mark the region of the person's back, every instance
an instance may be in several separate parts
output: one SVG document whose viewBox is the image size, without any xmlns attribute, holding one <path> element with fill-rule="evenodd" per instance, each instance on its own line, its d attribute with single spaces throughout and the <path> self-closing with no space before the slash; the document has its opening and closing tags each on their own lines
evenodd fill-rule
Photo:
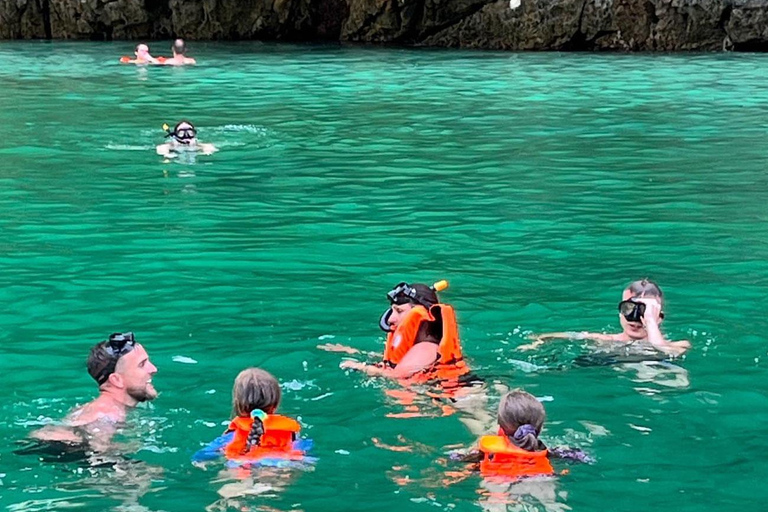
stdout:
<svg viewBox="0 0 768 512">
<path fill-rule="evenodd" d="M 187 49 L 183 39 L 176 39 L 172 46 L 173 57 L 165 60 L 164 64 L 176 66 L 185 65 L 192 65 L 196 64 L 196 59 L 185 56 Z"/>
</svg>

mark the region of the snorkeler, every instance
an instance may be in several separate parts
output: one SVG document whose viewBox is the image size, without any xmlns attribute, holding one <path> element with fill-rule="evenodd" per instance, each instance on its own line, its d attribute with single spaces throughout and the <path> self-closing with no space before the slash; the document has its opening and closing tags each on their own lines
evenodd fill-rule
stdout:
<svg viewBox="0 0 768 512">
<path fill-rule="evenodd" d="M 175 40 L 171 48 L 173 53 L 173 57 L 165 59 L 162 64 L 167 65 L 178 66 L 185 65 L 192 65 L 196 64 L 196 59 L 185 56 L 187 49 L 184 40 L 179 38 Z"/>
<path fill-rule="evenodd" d="M 199 152 L 205 155 L 209 155 L 218 150 L 213 144 L 197 142 L 197 131 L 193 125 L 187 121 L 180 121 L 171 131 L 166 124 L 164 128 L 167 132 L 165 136 L 166 138 L 170 137 L 170 142 L 156 146 L 156 153 L 167 158 L 174 158 L 181 152 Z"/>
<path fill-rule="evenodd" d="M 99 386 L 99 397 L 71 412 L 64 420 L 62 426 L 47 426 L 30 434 L 31 438 L 43 441 L 64 443 L 68 445 L 87 446 L 98 451 L 104 450 L 119 425 L 125 421 L 127 412 L 141 402 L 150 401 L 156 398 L 158 394 L 153 385 L 152 381 L 157 369 L 150 361 L 144 347 L 136 342 L 133 333 L 113 333 L 108 339 L 99 343 L 92 347 L 87 362 L 87 371 Z"/>
<path fill-rule="evenodd" d="M 559 448 L 549 450 L 539 438 L 542 431 L 546 415 L 543 405 L 532 395 L 520 389 L 507 392 L 501 399 L 498 411 L 498 421 L 499 427 L 497 435 L 487 435 L 480 438 L 477 449 L 460 457 L 464 462 L 480 462 L 479 469 L 482 476 L 489 477 L 511 479 L 543 475 L 554 475 L 555 472 L 550 462 L 550 457 L 565 458 L 589 463 L 592 459 L 579 449 Z"/>
<path fill-rule="evenodd" d="M 138 44 L 135 49 L 135 59 L 131 59 L 130 57 L 120 57 L 120 63 L 141 64 L 159 64 L 163 62 L 159 59 L 155 58 L 150 55 L 148 46 L 145 44 Z"/>
<path fill-rule="evenodd" d="M 223 454 L 228 460 L 244 464 L 255 463 L 266 463 L 273 466 L 275 461 L 288 460 L 299 461 L 304 459 L 305 452 L 311 441 L 298 439 L 300 424 L 291 418 L 275 414 L 281 400 L 281 390 L 278 381 L 266 371 L 258 368 L 249 368 L 240 372 L 235 380 L 232 393 L 234 417 L 225 433 L 193 456 L 193 461 L 198 462 L 219 457 Z"/>
<path fill-rule="evenodd" d="M 664 318 L 663 305 L 664 307 L 663 293 L 657 284 L 647 279 L 631 282 L 623 292 L 621 301 L 618 306 L 620 323 L 622 327 L 622 332 L 617 334 L 609 334 L 586 332 L 577 332 L 548 333 L 535 336 L 535 342 L 521 346 L 517 349 L 524 350 L 537 348 L 550 339 L 585 339 L 629 345 L 637 343 L 672 356 L 679 356 L 691 347 L 690 341 L 668 341 L 661 332 L 660 325 Z"/>
<path fill-rule="evenodd" d="M 400 283 L 387 294 L 390 306 L 381 317 L 379 327 L 388 333 L 382 362 L 375 364 L 367 364 L 356 361 L 342 361 L 340 368 L 358 370 L 372 376 L 381 376 L 399 379 L 409 378 L 413 381 L 424 382 L 435 380 L 456 382 L 470 373 L 462 354 L 454 310 L 451 306 L 439 302 L 436 292 L 448 287 L 447 281 L 439 281 L 433 285 Z M 333 344 L 319 346 L 322 350 L 352 353 L 358 353 L 356 349 Z"/>
</svg>

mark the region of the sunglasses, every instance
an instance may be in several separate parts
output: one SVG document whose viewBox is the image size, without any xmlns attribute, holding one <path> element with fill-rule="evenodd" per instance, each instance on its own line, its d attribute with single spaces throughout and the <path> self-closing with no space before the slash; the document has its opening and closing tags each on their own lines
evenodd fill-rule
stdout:
<svg viewBox="0 0 768 512">
<path fill-rule="evenodd" d="M 104 349 L 111 357 L 118 358 L 130 352 L 135 346 L 135 340 L 134 335 L 131 331 L 126 333 L 115 333 L 111 334 Z"/>
</svg>

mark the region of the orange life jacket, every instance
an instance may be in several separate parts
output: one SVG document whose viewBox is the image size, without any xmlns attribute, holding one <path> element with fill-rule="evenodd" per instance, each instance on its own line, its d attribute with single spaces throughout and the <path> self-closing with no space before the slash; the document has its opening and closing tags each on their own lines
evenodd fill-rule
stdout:
<svg viewBox="0 0 768 512">
<path fill-rule="evenodd" d="M 479 450 L 483 453 L 484 457 L 480 464 L 481 475 L 489 477 L 504 477 L 519 478 L 528 476 L 547 475 L 554 475 L 554 470 L 548 458 L 548 453 L 546 449 L 534 452 L 529 452 L 514 445 L 506 436 L 498 435 L 494 436 L 483 436 L 479 442 Z"/>
<path fill-rule="evenodd" d="M 234 438 L 225 448 L 225 456 L 230 459 L 245 459 L 254 460 L 267 457 L 296 460 L 303 459 L 304 451 L 293 449 L 293 444 L 301 426 L 293 419 L 279 415 L 268 415 L 264 421 L 264 432 L 261 437 L 258 446 L 253 446 L 247 451 L 247 440 L 254 420 L 250 417 L 236 417 L 231 421 L 228 431 L 234 431 Z"/>
<path fill-rule="evenodd" d="M 438 358 L 435 364 L 412 376 L 411 380 L 418 382 L 425 382 L 436 379 L 443 380 L 457 379 L 470 371 L 464 361 L 459 337 L 455 314 L 453 308 L 446 304 L 435 304 L 428 311 L 424 306 L 416 305 L 408 312 L 403 320 L 394 331 L 389 333 L 387 337 L 384 354 L 384 362 L 391 366 L 396 366 L 410 349 L 416 344 L 416 338 L 420 327 L 423 322 L 434 322 L 437 316 L 442 319 L 442 337 L 438 346 Z"/>
</svg>

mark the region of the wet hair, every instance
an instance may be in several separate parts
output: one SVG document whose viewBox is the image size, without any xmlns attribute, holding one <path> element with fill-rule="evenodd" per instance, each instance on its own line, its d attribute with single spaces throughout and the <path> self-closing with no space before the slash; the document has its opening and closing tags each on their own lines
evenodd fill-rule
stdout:
<svg viewBox="0 0 768 512">
<path fill-rule="evenodd" d="M 626 288 L 630 293 L 633 298 L 646 297 L 650 297 L 657 298 L 663 307 L 663 293 L 659 286 L 654 282 L 646 278 L 640 280 L 634 281 L 627 286 Z"/>
<path fill-rule="evenodd" d="M 186 46 L 184 40 L 179 38 L 174 41 L 172 48 L 175 53 L 180 55 L 184 55 L 186 51 Z"/>
<path fill-rule="evenodd" d="M 278 382 L 270 373 L 258 368 L 247 368 L 239 373 L 235 380 L 232 393 L 233 407 L 233 415 L 243 417 L 253 417 L 253 424 L 246 443 L 246 452 L 253 446 L 258 446 L 264 431 L 264 425 L 260 418 L 251 414 L 255 410 L 259 410 L 267 414 L 272 414 L 279 404 L 281 399 L 281 390 Z"/>
<path fill-rule="evenodd" d="M 97 383 L 100 386 L 107 381 L 110 375 L 115 372 L 116 366 L 119 358 L 109 353 L 105 348 L 110 341 L 106 340 L 96 344 L 91 348 L 86 364 L 87 370 L 89 374 Z"/>
<path fill-rule="evenodd" d="M 538 437 L 543 427 L 546 415 L 543 405 L 532 395 L 520 389 L 516 389 L 509 392 L 503 396 L 500 402 L 498 413 L 498 423 L 505 434 L 514 445 L 527 451 L 536 451 L 544 448 Z"/>
<path fill-rule="evenodd" d="M 439 300 L 435 291 L 429 285 L 418 283 L 416 283 L 411 286 L 417 293 L 420 298 L 432 304 L 437 304 Z M 410 299 L 409 302 L 413 304 L 421 304 L 414 299 Z"/>
</svg>

